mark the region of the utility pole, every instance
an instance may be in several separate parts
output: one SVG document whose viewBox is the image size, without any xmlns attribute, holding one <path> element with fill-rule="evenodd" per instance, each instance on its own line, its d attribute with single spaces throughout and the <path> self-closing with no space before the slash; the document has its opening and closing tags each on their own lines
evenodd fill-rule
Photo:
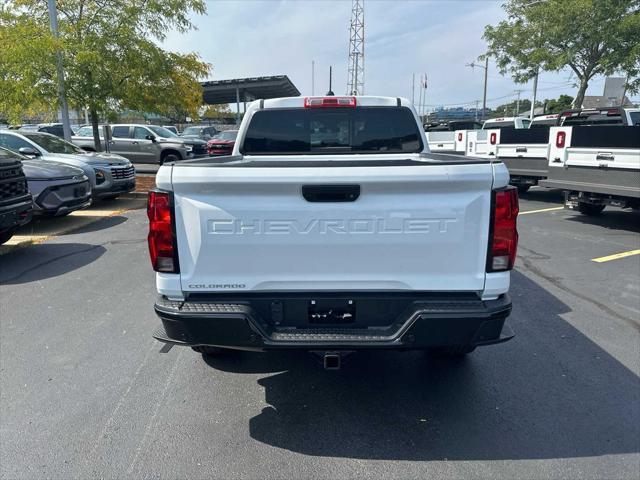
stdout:
<svg viewBox="0 0 640 480">
<path fill-rule="evenodd" d="M 413 73 L 412 76 L 412 105 L 416 106 L 415 105 L 415 73 Z"/>
<path fill-rule="evenodd" d="M 486 112 L 486 107 L 487 89 L 488 67 L 488 58 L 487 56 L 485 60 L 484 73 L 484 80 L 483 101 L 482 120 L 485 120 Z"/>
<path fill-rule="evenodd" d="M 482 115 L 481 119 L 484 120 L 486 115 L 486 105 L 487 89 L 488 67 L 488 55 L 485 59 L 485 65 L 483 66 L 478 64 L 474 61 L 465 65 L 475 69 L 476 67 L 484 69 L 484 81 L 483 98 L 483 102 Z"/>
<path fill-rule="evenodd" d="M 66 99 L 64 83 L 64 73 L 62 59 L 62 52 L 58 50 L 56 53 L 56 66 L 58 81 L 58 91 L 63 127 L 64 140 L 71 141 L 71 131 L 69 119 L 68 105 Z M 58 32 L 57 13 L 55 0 L 48 0 L 48 6 L 51 31 L 56 38 L 58 37 Z"/>
<path fill-rule="evenodd" d="M 428 84 L 427 75 L 425 72 L 424 77 L 424 81 L 422 85 L 420 86 L 424 88 L 423 104 L 422 113 L 423 117 L 424 116 L 426 108 L 426 96 Z"/>
<path fill-rule="evenodd" d="M 476 100 L 475 103 L 475 121 L 478 121 L 478 106 L 479 100 Z"/>
<path fill-rule="evenodd" d="M 421 118 L 421 114 L 423 102 L 423 95 L 422 80 L 422 76 L 421 74 L 420 80 L 419 97 L 418 114 Z"/>
<path fill-rule="evenodd" d="M 522 90 L 519 89 L 514 91 L 517 93 L 516 109 L 516 113 L 515 116 L 519 116 L 520 109 L 519 111 L 520 105 L 520 96 L 523 91 L 523 90 Z"/>
</svg>

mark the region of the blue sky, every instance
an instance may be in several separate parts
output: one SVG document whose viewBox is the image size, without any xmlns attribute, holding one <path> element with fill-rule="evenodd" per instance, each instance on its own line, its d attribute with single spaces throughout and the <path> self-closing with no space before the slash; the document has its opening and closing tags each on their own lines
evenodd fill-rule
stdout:
<svg viewBox="0 0 640 480">
<path fill-rule="evenodd" d="M 316 60 L 316 94 L 322 94 L 327 90 L 329 65 L 333 65 L 335 93 L 340 94 L 346 92 L 349 27 L 351 0 L 207 0 L 208 13 L 191 18 L 199 29 L 183 35 L 171 32 L 164 43 L 166 48 L 183 52 L 194 51 L 214 67 L 209 79 L 222 79 L 287 74 L 304 95 L 311 95 L 311 61 Z M 365 0 L 365 22 L 366 94 L 412 97 L 412 74 L 416 73 L 416 84 L 421 73 L 428 74 L 428 87 L 425 103 L 431 108 L 438 105 L 455 105 L 473 106 L 475 100 L 482 100 L 483 71 L 464 66 L 484 52 L 483 29 L 486 24 L 495 24 L 505 18 L 500 0 Z M 490 62 L 487 97 L 489 106 L 496 106 L 516 98 L 515 89 L 522 89 L 521 98 L 531 98 L 531 84 L 517 85 L 508 77 L 502 77 Z M 538 98 L 556 98 L 560 93 L 576 94 L 568 70 L 557 73 L 543 73 L 540 77 Z M 591 82 L 588 94 L 601 95 L 605 78 L 596 78 Z"/>
</svg>

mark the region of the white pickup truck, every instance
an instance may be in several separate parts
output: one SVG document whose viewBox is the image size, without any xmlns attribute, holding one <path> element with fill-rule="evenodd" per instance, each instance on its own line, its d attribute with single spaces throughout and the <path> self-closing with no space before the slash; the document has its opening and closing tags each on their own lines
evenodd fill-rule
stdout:
<svg viewBox="0 0 640 480">
<path fill-rule="evenodd" d="M 156 177 L 157 188 L 149 193 L 148 214 L 150 220 L 149 247 L 159 296 L 154 307 L 163 324 L 154 337 L 169 344 L 188 346 L 204 354 L 222 353 L 227 349 L 261 350 L 276 349 L 300 349 L 322 353 L 326 368 L 339 368 L 341 355 L 359 349 L 428 349 L 453 356 L 469 353 L 477 346 L 503 342 L 514 336 L 504 324 L 511 310 L 509 283 L 517 248 L 518 191 L 510 185 L 506 166 L 494 160 L 430 154 L 422 127 L 410 101 L 399 97 L 287 97 L 253 102 L 242 120 L 232 156 L 183 161 L 161 166 Z"/>
<path fill-rule="evenodd" d="M 589 125 L 584 122 L 571 126 L 551 127 L 547 179 L 540 181 L 540 185 L 550 188 L 557 188 L 565 190 L 565 208 L 577 210 L 586 215 L 599 215 L 607 205 L 629 208 L 640 209 L 640 124 L 632 126 L 614 123 Z"/>
</svg>

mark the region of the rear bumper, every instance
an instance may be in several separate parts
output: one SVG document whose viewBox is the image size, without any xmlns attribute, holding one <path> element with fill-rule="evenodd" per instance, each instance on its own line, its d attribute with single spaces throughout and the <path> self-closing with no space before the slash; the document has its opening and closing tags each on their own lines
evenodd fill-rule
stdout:
<svg viewBox="0 0 640 480">
<path fill-rule="evenodd" d="M 161 296 L 155 304 L 155 311 L 162 321 L 162 327 L 153 336 L 160 341 L 177 345 L 192 346 L 205 345 L 245 350 L 294 349 L 416 349 L 441 346 L 487 345 L 507 341 L 514 336 L 508 327 L 504 328 L 505 321 L 511 311 L 511 299 L 507 293 L 494 300 L 485 301 L 464 297 L 424 294 L 410 298 L 388 325 L 352 328 L 305 325 L 306 319 L 302 319 L 297 326 L 284 326 L 271 318 L 265 318 L 264 302 L 281 302 L 285 309 L 296 309 L 288 297 L 270 298 L 218 299 L 213 297 L 176 303 Z M 382 303 L 376 299 L 375 308 L 381 311 L 392 310 L 391 305 L 396 299 L 393 294 L 385 294 L 390 303 Z M 370 296 L 350 295 L 359 308 L 370 306 L 362 303 L 372 301 Z M 290 294 L 296 296 L 294 301 L 307 301 L 314 294 Z M 407 300 L 405 295 L 399 300 Z"/>
<path fill-rule="evenodd" d="M 546 178 L 548 174 L 548 160 L 544 157 L 533 158 L 515 157 L 499 157 L 500 160 L 506 165 L 511 177 L 511 184 L 535 184 L 537 180 Z M 526 180 L 531 179 L 531 181 Z"/>
<path fill-rule="evenodd" d="M 549 188 L 556 188 L 576 192 L 584 192 L 630 198 L 640 199 L 640 170 L 634 169 L 569 166 L 568 168 L 558 167 L 549 168 L 549 174 L 546 180 L 539 183 L 543 186 Z"/>
</svg>

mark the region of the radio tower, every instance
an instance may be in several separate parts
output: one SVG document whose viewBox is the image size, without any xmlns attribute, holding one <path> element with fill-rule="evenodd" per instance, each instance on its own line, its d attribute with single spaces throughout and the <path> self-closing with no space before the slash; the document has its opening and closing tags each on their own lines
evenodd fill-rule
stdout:
<svg viewBox="0 0 640 480">
<path fill-rule="evenodd" d="M 364 95 L 364 74 L 365 70 L 364 41 L 364 0 L 352 0 L 352 9 L 350 27 L 349 56 L 347 95 Z"/>
</svg>

